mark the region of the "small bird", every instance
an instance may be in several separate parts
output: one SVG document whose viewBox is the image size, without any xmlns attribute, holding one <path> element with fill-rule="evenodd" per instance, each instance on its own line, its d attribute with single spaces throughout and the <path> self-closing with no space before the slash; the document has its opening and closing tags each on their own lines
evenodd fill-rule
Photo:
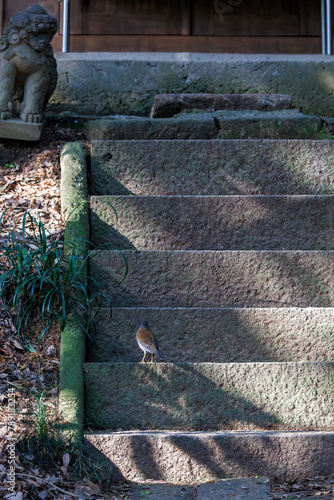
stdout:
<svg viewBox="0 0 334 500">
<path fill-rule="evenodd" d="M 160 360 L 167 360 L 166 356 L 159 350 L 159 346 L 157 342 L 157 338 L 150 328 L 147 321 L 141 318 L 139 328 L 137 334 L 137 341 L 140 348 L 144 351 L 144 355 L 141 363 L 145 363 L 145 358 L 147 353 L 151 353 L 151 363 L 154 363 L 154 358 L 155 354 Z"/>
</svg>

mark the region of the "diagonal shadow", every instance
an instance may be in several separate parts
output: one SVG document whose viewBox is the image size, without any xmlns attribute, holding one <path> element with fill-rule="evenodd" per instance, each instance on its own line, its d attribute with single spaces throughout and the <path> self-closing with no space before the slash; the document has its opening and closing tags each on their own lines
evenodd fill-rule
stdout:
<svg viewBox="0 0 334 500">
<path fill-rule="evenodd" d="M 331 325 L 334 319 L 334 310 L 319 308 L 298 308 L 280 309 L 256 308 L 252 309 L 242 308 L 232 309 L 170 308 L 121 308 L 113 310 L 112 319 L 108 310 L 104 310 L 94 337 L 95 345 L 87 351 L 90 361 L 97 362 L 140 361 L 142 356 L 135 339 L 139 318 L 144 317 L 148 319 L 158 337 L 160 347 L 171 362 L 238 362 L 303 361 L 307 359 L 311 361 L 331 361 L 334 356 L 334 342 Z"/>
<path fill-rule="evenodd" d="M 292 158 L 288 151 L 275 165 L 271 154 L 269 142 L 262 141 L 261 149 L 258 150 L 260 160 L 254 166 L 247 156 L 245 151 L 239 148 L 240 154 L 237 159 L 231 159 L 222 174 L 223 180 L 219 187 L 225 194 L 275 194 L 279 193 L 310 194 L 321 192 L 330 193 L 332 188 L 322 181 L 317 187 L 309 171 L 300 168 L 300 163 L 296 159 L 299 152 L 298 147 L 293 151 Z M 146 188 L 149 194 L 176 194 L 190 187 L 189 180 L 195 175 L 198 186 L 203 187 L 203 180 L 208 182 L 205 191 L 214 185 L 212 172 L 203 163 L 203 156 L 190 154 L 186 169 L 178 171 L 178 166 L 173 159 L 180 151 L 176 140 L 173 151 L 168 152 L 166 143 L 162 155 L 161 168 L 158 169 L 145 163 L 147 152 L 153 157 L 157 154 L 151 146 L 147 145 L 142 157 L 136 156 L 136 164 L 131 153 L 126 151 L 127 144 L 118 144 L 127 172 L 117 183 L 122 184 L 125 177 L 127 189 L 136 193 L 139 185 L 132 181 L 135 171 L 145 171 Z M 269 256 L 274 265 L 282 267 L 291 295 L 295 289 L 296 282 L 302 280 L 302 289 L 310 289 L 310 294 L 319 298 L 311 305 L 327 307 L 331 305 L 326 284 L 317 271 L 315 273 L 310 265 L 304 266 L 285 255 L 280 255 L 279 261 L 274 254 Z M 248 401 L 231 393 L 226 393 L 226 421 L 222 420 L 220 425 L 228 427 L 234 419 L 251 426 L 269 428 L 281 425 L 279 419 Z M 197 410 L 195 416 L 188 417 L 192 419 L 191 425 L 196 429 L 207 430 L 220 416 L 215 409 L 219 407 L 223 392 L 206 377 L 200 375 L 201 383 L 205 390 L 194 399 Z M 177 411 L 178 418 L 167 412 L 159 423 L 160 428 L 176 428 L 180 424 L 183 428 L 187 426 L 187 413 L 190 403 L 186 395 L 182 402 L 176 396 L 170 406 Z M 186 449 L 187 453 L 219 474 L 227 472 L 212 459 L 212 450 L 205 446 L 199 448 L 196 452 Z M 160 374 L 154 383 L 149 384 L 149 389 L 146 394 L 149 405 L 151 396 L 155 394 L 159 402 L 159 395 L 170 388 L 168 378 Z M 137 293 L 131 293 L 129 288 L 120 289 L 119 305 L 143 305 Z M 261 467 L 261 459 L 256 460 L 250 451 L 245 450 L 245 460 L 239 465 L 247 469 L 247 460 L 253 460 L 254 467 Z M 154 455 L 148 445 L 147 463 L 161 479 L 161 474 L 157 469 Z M 235 450 L 227 449 L 221 445 L 221 449 L 229 460 L 241 461 L 235 458 Z M 142 455 L 133 455 L 138 469 L 143 470 Z M 124 426 L 130 428 L 133 423 L 131 416 L 124 414 Z M 115 395 L 112 401 L 122 409 L 121 400 L 125 395 Z M 125 240 L 114 231 L 111 237 L 117 237 L 122 245 L 134 244 Z M 257 221 L 248 225 L 249 231 L 256 235 Z M 310 303 L 301 296 L 297 305 L 307 307 Z M 289 304 L 289 300 L 284 301 L 284 290 L 281 297 L 277 300 L 280 306 Z M 232 230 L 226 228 L 226 236 L 229 241 L 233 240 Z M 167 184 L 166 180 L 170 172 L 174 181 L 172 186 Z M 270 220 L 270 213 L 261 219 L 265 223 Z M 106 407 L 99 417 L 102 422 L 106 414 Z M 192 368 L 182 366 L 183 371 L 191 373 Z M 246 306 L 254 306 L 255 302 L 247 301 Z M 240 233 L 246 227 L 242 223 L 239 228 Z M 283 244 L 278 237 L 274 245 Z M 218 154 L 213 143 L 212 154 Z M 308 245 L 307 234 L 304 238 L 304 244 Z M 140 284 L 145 291 L 146 285 L 145 281 Z M 277 448 L 268 443 L 276 454 Z M 301 233 L 296 235 L 296 241 L 300 240 Z M 179 211 L 176 217 L 181 218 L 183 214 Z M 311 147 L 318 148 L 316 140 Z M 117 153 L 112 160 L 117 163 Z M 117 190 L 111 193 L 124 194 Z M 328 175 L 328 167 L 324 176 Z"/>
<path fill-rule="evenodd" d="M 112 141 L 110 146 L 104 141 L 95 141 L 92 162 L 92 175 L 99 188 L 94 187 L 93 194 L 106 195 L 128 194 L 147 195 L 256 195 L 298 195 L 333 194 L 333 186 L 332 182 L 333 168 L 331 161 L 334 146 L 332 140 L 315 140 L 307 141 L 298 139 L 285 141 L 275 140 L 234 140 L 140 141 L 134 140 Z M 112 152 L 108 152 L 108 146 Z"/>
<path fill-rule="evenodd" d="M 91 225 L 93 243 L 102 244 L 109 248 L 127 249 L 186 250 L 333 250 L 334 229 L 332 222 L 334 215 L 334 199 L 330 196 L 267 196 L 241 197 L 228 196 L 218 197 L 175 196 L 171 197 L 132 196 L 92 198 Z M 105 202 L 110 202 L 120 216 L 117 222 L 114 212 Z"/>
</svg>

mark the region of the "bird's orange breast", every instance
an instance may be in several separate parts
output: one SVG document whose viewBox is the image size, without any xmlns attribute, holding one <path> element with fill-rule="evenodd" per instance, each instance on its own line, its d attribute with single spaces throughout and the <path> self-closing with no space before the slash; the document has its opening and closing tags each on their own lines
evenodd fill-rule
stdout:
<svg viewBox="0 0 334 500">
<path fill-rule="evenodd" d="M 152 346 L 155 347 L 155 337 L 152 331 L 142 328 L 138 330 L 137 335 L 138 340 L 144 343 Z"/>
</svg>

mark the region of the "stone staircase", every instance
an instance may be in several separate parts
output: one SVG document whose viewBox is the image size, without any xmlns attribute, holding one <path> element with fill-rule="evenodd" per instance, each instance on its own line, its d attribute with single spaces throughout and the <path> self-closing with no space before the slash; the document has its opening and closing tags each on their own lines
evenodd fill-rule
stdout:
<svg viewBox="0 0 334 500">
<path fill-rule="evenodd" d="M 273 107 L 264 111 L 253 103 L 251 110 L 226 110 L 191 113 L 187 109 L 175 118 L 100 120 L 87 123 L 86 132 L 91 141 L 91 235 L 93 242 L 106 248 L 91 261 L 91 271 L 112 299 L 113 317 L 104 311 L 85 365 L 86 396 L 87 446 L 98 456 L 102 455 L 127 479 L 192 482 L 235 476 L 267 475 L 281 477 L 333 473 L 334 455 L 333 369 L 334 227 L 334 141 L 319 139 L 324 123 L 320 118 L 302 116 L 285 104 L 289 99 L 270 97 Z M 143 365 L 135 334 L 141 317 L 147 318 L 169 362 Z M 115 248 L 122 251 L 128 261 L 129 274 L 123 282 L 124 258 Z M 282 110 L 278 101 L 285 102 Z"/>
</svg>

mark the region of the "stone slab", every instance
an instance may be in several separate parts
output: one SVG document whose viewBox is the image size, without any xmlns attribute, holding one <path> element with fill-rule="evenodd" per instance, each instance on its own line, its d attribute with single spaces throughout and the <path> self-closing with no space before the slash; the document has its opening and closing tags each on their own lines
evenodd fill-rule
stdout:
<svg viewBox="0 0 334 500">
<path fill-rule="evenodd" d="M 145 483 L 147 484 L 139 484 L 131 486 L 131 492 L 133 496 L 133 500 L 143 500 L 143 498 L 147 498 L 150 500 L 193 500 L 196 487 L 175 485 L 163 483 L 157 484 Z M 200 500 L 200 497 L 197 497 L 197 500 Z"/>
<path fill-rule="evenodd" d="M 239 93 L 291 94 L 293 106 L 305 113 L 326 116 L 333 111 L 334 75 L 334 62 L 332 56 L 315 55 L 233 54 L 165 53 L 98 53 L 77 53 L 57 54 L 58 83 L 47 108 L 48 112 L 58 113 L 65 111 L 78 114 L 95 115 L 123 114 L 149 116 L 155 95 L 165 93 Z"/>
<path fill-rule="evenodd" d="M 252 109 L 266 111 L 289 109 L 293 106 L 291 96 L 282 94 L 207 94 L 203 93 L 195 94 L 189 94 L 160 94 L 155 96 L 151 114 L 151 118 L 169 118 L 185 110 L 199 109 L 207 111 L 222 110 L 239 110 Z"/>
<path fill-rule="evenodd" d="M 17 140 L 28 141 L 36 141 L 40 140 L 43 130 L 45 127 L 45 122 L 41 123 L 30 123 L 24 122 L 18 119 L 14 119 L 10 120 L 0 120 L 0 138 Z"/>
<path fill-rule="evenodd" d="M 317 139 L 324 123 L 322 119 L 318 117 L 306 116 L 300 113 L 297 113 L 292 110 L 285 110 L 276 112 L 244 111 L 235 112 L 224 111 L 217 114 L 216 123 L 220 131 L 217 137 L 219 139 Z"/>
<path fill-rule="evenodd" d="M 103 310 L 101 321 L 93 334 L 94 341 L 87 350 L 88 361 L 98 362 L 133 361 L 139 362 L 142 358 L 142 353 L 137 344 L 135 337 L 140 318 L 146 318 L 158 338 L 160 347 L 172 362 L 222 362 L 323 361 L 330 361 L 334 359 L 334 339 L 333 334 L 334 308 L 256 308 L 222 309 L 178 308 L 113 308 L 111 319 L 108 309 Z"/>
<path fill-rule="evenodd" d="M 130 117 L 126 119 L 116 119 L 90 120 L 85 125 L 83 131 L 88 140 L 177 140 L 202 139 L 310 139 L 322 139 L 321 131 L 325 122 L 321 118 L 314 116 L 306 116 L 295 110 L 283 110 L 272 112 L 248 111 L 224 111 L 209 113 L 188 113 L 176 118 L 160 118 L 154 119 Z M 328 138 L 332 137 L 328 132 Z"/>
<path fill-rule="evenodd" d="M 123 255 L 115 251 L 103 251 L 95 255 L 91 260 L 91 273 L 100 283 L 104 291 L 109 295 L 113 306 L 124 307 L 334 307 L 334 252 L 307 251 L 147 251 L 124 250 Z M 125 269 L 124 257 L 128 260 L 129 273 L 125 280 L 121 282 Z"/>
<path fill-rule="evenodd" d="M 129 120 L 91 120 L 86 123 L 83 132 L 90 141 L 95 140 L 157 140 L 162 139 L 171 140 L 175 139 L 179 140 L 198 139 L 216 139 L 219 131 L 212 117 L 204 118 L 200 120 L 187 117 L 188 118 L 164 119 L 153 120 L 146 118 L 141 118 Z"/>
<path fill-rule="evenodd" d="M 92 194 L 103 195 L 123 195 L 127 194 L 148 195 L 233 195 L 330 194 L 334 194 L 334 178 L 333 174 L 334 156 L 334 141 L 276 140 L 199 140 L 177 141 L 159 140 L 153 141 L 126 140 L 122 141 L 92 141 L 91 154 Z"/>
<path fill-rule="evenodd" d="M 149 250 L 319 250 L 334 250 L 334 196 L 177 196 L 127 196 L 91 197 L 91 239 L 97 245 L 103 245 L 107 248 Z M 118 212 L 117 222 L 114 209 Z"/>
<path fill-rule="evenodd" d="M 188 483 L 216 480 L 220 478 L 265 476 L 276 477 L 282 480 L 293 480 L 297 477 L 313 477 L 317 475 L 330 475 L 334 473 L 334 433 L 318 432 L 205 432 L 190 432 L 144 431 L 86 434 L 85 439 L 86 446 L 90 454 L 108 456 L 108 462 L 116 465 L 127 480 L 133 480 L 140 475 L 152 480 Z"/>
<path fill-rule="evenodd" d="M 197 431 L 204 430 L 245 430 L 268 429 L 291 430 L 334 430 L 334 414 L 329 410 L 334 404 L 334 362 L 278 363 L 184 363 L 161 362 L 157 363 L 88 363 L 84 364 L 85 378 L 85 415 L 90 429 L 125 430 L 139 429 L 144 430 L 161 429 Z"/>
<path fill-rule="evenodd" d="M 150 500 L 192 500 L 196 497 L 196 500 L 229 500 L 233 497 L 233 500 L 271 500 L 269 478 L 260 478 L 232 478 L 223 480 L 219 480 L 193 486 L 162 483 L 155 483 L 147 482 L 143 484 L 136 484 L 132 485 L 131 491 L 134 500 L 141 500 L 147 495 Z"/>
<path fill-rule="evenodd" d="M 268 478 L 240 478 L 236 479 L 219 480 L 212 483 L 202 484 L 197 487 L 197 500 L 231 500 L 229 499 L 238 500 L 269 500 L 273 498 L 270 493 L 270 486 Z"/>
</svg>

